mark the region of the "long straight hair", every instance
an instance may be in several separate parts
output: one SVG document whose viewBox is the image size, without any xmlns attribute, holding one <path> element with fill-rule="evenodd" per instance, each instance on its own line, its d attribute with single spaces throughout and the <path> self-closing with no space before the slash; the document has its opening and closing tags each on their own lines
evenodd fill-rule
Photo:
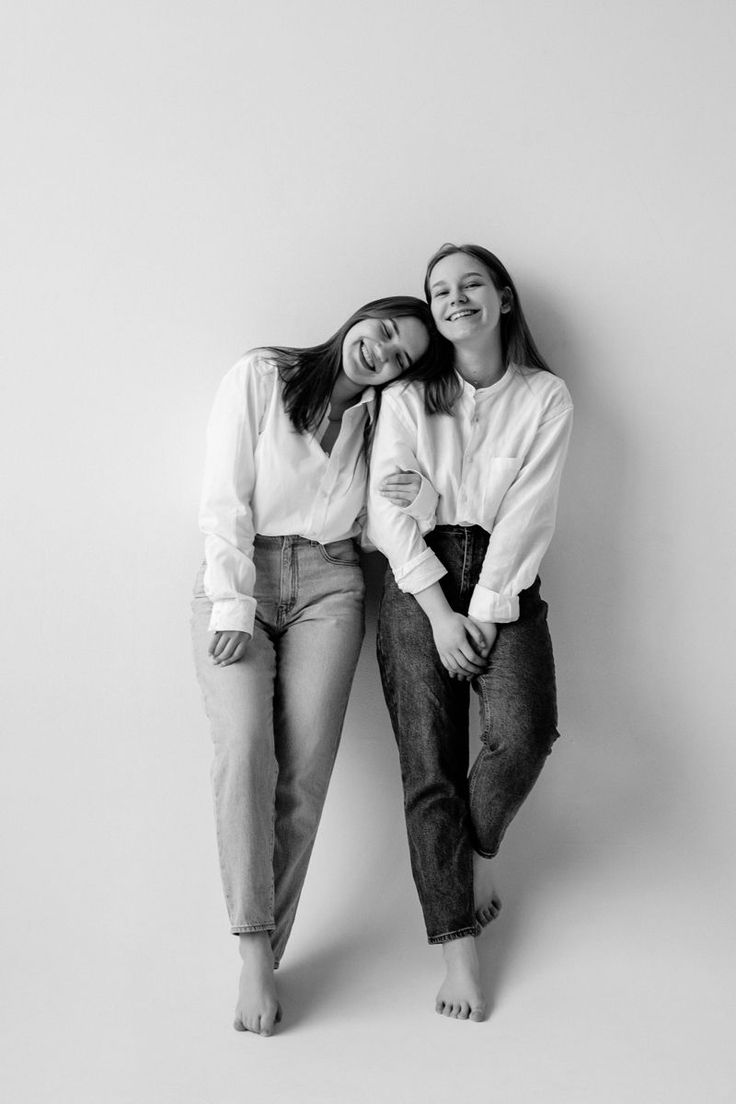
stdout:
<svg viewBox="0 0 736 1104">
<path fill-rule="evenodd" d="M 445 243 L 433 254 L 428 263 L 424 283 L 424 290 L 427 302 L 431 304 L 430 281 L 431 273 L 438 262 L 446 257 L 459 253 L 466 254 L 480 263 L 487 271 L 499 296 L 507 288 L 511 294 L 510 309 L 500 315 L 500 333 L 502 356 L 505 368 L 512 364 L 553 372 L 539 351 L 526 321 L 517 289 L 509 272 L 497 256 L 482 246 L 471 244 L 457 245 L 453 243 Z M 452 403 L 458 397 L 461 387 L 459 380 L 453 374 Z"/>
<path fill-rule="evenodd" d="M 295 429 L 300 432 L 315 430 L 326 414 L 334 386 L 342 367 L 342 351 L 345 338 L 350 329 L 359 322 L 372 318 L 414 317 L 426 327 L 429 340 L 428 350 L 399 378 L 403 380 L 424 380 L 431 393 L 444 388 L 440 336 L 437 331 L 428 305 L 413 296 L 394 296 L 377 299 L 366 304 L 353 313 L 334 334 L 323 343 L 307 348 L 272 346 L 265 350 L 276 362 L 283 385 L 283 399 L 286 410 Z"/>
</svg>

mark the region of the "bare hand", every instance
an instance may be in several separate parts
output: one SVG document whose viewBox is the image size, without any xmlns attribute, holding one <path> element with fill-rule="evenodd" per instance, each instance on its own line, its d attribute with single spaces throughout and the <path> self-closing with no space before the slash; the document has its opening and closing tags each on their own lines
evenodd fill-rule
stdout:
<svg viewBox="0 0 736 1104">
<path fill-rule="evenodd" d="M 421 487 L 421 477 L 417 472 L 399 471 L 389 476 L 385 477 L 379 486 L 379 493 L 388 499 L 395 505 L 401 507 L 407 507 L 414 501 Z"/>
<path fill-rule="evenodd" d="M 215 632 L 209 646 L 208 650 L 214 664 L 224 667 L 239 661 L 244 657 L 248 643 L 251 638 L 251 634 L 243 631 L 227 630 Z"/>
<path fill-rule="evenodd" d="M 497 636 L 498 627 L 496 623 L 487 621 L 482 621 L 472 617 L 471 619 L 483 636 L 486 648 L 486 653 L 489 657 Z"/>
<path fill-rule="evenodd" d="M 486 670 L 489 650 L 483 633 L 475 622 L 468 617 L 451 610 L 440 617 L 436 617 L 431 621 L 434 640 L 441 662 L 453 679 L 469 680 Z"/>
</svg>

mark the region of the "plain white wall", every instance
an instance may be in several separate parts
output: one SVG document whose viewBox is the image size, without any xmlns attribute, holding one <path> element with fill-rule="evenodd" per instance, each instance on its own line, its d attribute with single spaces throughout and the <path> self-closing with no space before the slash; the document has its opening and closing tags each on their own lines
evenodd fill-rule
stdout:
<svg viewBox="0 0 736 1104">
<path fill-rule="evenodd" d="M 207 793 L 208 739 L 189 657 L 187 596 L 202 549 L 195 521 L 206 417 L 218 379 L 245 348 L 267 342 L 307 344 L 332 331 L 357 304 L 377 295 L 420 291 L 425 259 L 445 239 L 479 241 L 500 254 L 516 278 L 536 339 L 576 397 L 577 420 L 555 540 L 542 572 L 556 646 L 563 741 L 511 840 L 530 884 L 553 868 L 566 884 L 602 865 L 661 903 L 661 920 L 686 907 L 701 931 L 725 931 L 734 888 L 723 872 L 733 839 L 734 703 L 733 495 L 734 295 L 733 7 L 725 0 L 698 3 L 460 0 L 456 2 L 141 2 L 114 4 L 45 1 L 6 8 L 2 38 L 4 153 L 2 379 L 5 762 L 2 787 L 8 897 L 2 921 L 16 1012 L 31 1019 L 49 998 L 49 946 L 65 947 L 52 972 L 53 1008 L 76 1040 L 108 974 L 133 1008 L 139 978 L 155 976 L 162 945 L 149 936 L 187 919 L 182 936 L 189 951 L 217 937 L 223 924 Z M 315 862 L 313 883 L 344 917 L 351 909 L 329 880 L 337 869 L 358 894 L 386 867 L 398 870 L 385 915 L 407 872 L 394 757 L 371 652 L 366 648 Z M 361 869 L 351 866 L 353 832 L 361 839 Z"/>
</svg>

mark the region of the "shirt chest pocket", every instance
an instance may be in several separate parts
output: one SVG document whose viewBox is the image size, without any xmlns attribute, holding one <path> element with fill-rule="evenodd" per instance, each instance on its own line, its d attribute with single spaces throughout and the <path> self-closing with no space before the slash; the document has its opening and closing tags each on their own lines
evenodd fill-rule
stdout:
<svg viewBox="0 0 736 1104">
<path fill-rule="evenodd" d="M 514 482 L 522 466 L 522 457 L 498 457 L 494 456 L 486 460 L 484 473 L 485 477 L 483 491 L 483 517 L 485 524 L 493 521 L 505 495 Z"/>
</svg>

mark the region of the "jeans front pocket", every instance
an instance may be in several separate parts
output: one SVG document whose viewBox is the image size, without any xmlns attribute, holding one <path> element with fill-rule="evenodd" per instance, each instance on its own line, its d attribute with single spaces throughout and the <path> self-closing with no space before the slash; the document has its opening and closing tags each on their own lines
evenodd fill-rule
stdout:
<svg viewBox="0 0 736 1104">
<path fill-rule="evenodd" d="M 340 566 L 356 567 L 359 563 L 359 559 L 357 549 L 355 543 L 350 537 L 346 539 L 317 545 L 321 554 L 328 563 Z"/>
</svg>

